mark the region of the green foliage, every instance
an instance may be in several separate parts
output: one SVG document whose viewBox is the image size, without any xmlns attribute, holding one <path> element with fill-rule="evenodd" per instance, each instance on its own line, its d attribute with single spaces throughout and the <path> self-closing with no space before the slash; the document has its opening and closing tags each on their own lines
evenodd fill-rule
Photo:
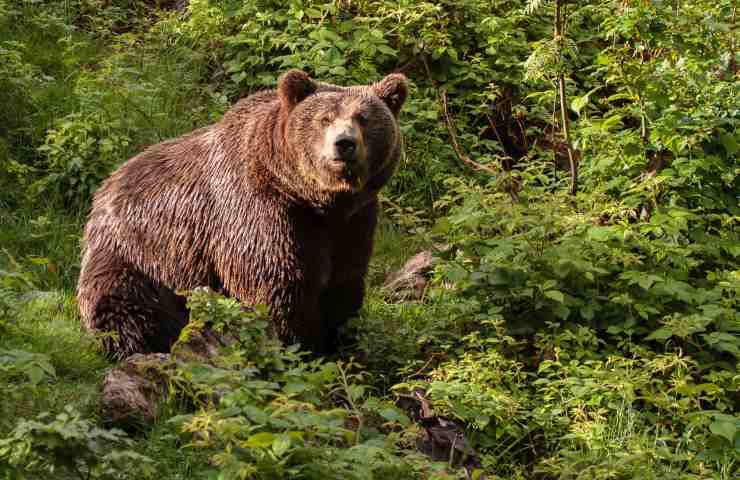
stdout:
<svg viewBox="0 0 740 480">
<path fill-rule="evenodd" d="M 94 116 L 86 117 L 77 114 L 73 114 L 62 119 L 57 126 L 48 131 L 45 143 L 39 149 L 48 163 L 47 174 L 36 186 L 37 195 L 50 191 L 62 198 L 69 204 L 76 206 L 83 206 L 103 179 L 105 179 L 125 154 L 130 140 L 127 136 L 116 133 L 116 126 Z"/>
<path fill-rule="evenodd" d="M 51 2 L 7 0 L 0 6 L 0 100 L 6 108 L 0 130 L 0 186 L 7 186 L 0 195 L 0 205 L 16 206 L 21 203 L 61 206 L 71 211 L 85 210 L 89 204 L 91 194 L 113 169 L 144 146 L 179 135 L 220 117 L 226 107 L 226 97 L 200 82 L 207 69 L 203 55 L 177 42 L 178 33 L 165 28 L 155 28 L 152 24 L 161 15 L 149 10 L 145 2 L 82 0 Z"/>
<path fill-rule="evenodd" d="M 55 370 L 47 355 L 28 352 L 21 350 L 6 350 L 0 349 L 0 378 L 7 377 L 13 377 L 19 375 L 25 376 L 33 385 L 37 385 L 43 381 L 49 379 L 53 379 L 56 377 Z"/>
<path fill-rule="evenodd" d="M 271 1 L 191 0 L 181 12 L 173 1 L 69 0 L 62 2 L 0 0 L 0 303 L 0 429 L 5 475 L 19 477 L 6 463 L 35 460 L 41 475 L 58 475 L 63 435 L 71 435 L 81 469 L 110 478 L 125 474 L 110 452 L 149 451 L 161 478 L 379 478 L 464 478 L 462 467 L 424 457 L 416 448 L 420 429 L 394 403 L 422 390 L 437 414 L 459 423 L 489 478 L 605 479 L 610 478 L 736 478 L 740 464 L 740 374 L 739 271 L 740 112 L 737 6 L 733 0 L 681 2 L 562 1 L 565 36 L 552 38 L 554 3 L 542 0 L 389 1 Z M 192 320 L 182 340 L 204 335 L 213 327 L 233 340 L 212 363 L 187 362 L 177 367 L 168 411 L 177 416 L 136 437 L 134 445 L 82 418 L 95 412 L 100 375 L 108 365 L 80 328 L 73 297 L 78 268 L 79 236 L 91 194 L 112 169 L 143 148 L 215 121 L 239 97 L 274 84 L 280 73 L 295 66 L 331 83 L 369 83 L 394 70 L 408 74 L 413 88 L 401 118 L 407 154 L 382 199 L 383 221 L 369 275 L 367 305 L 345 331 L 342 357 L 319 361 L 271 339 L 265 309 L 245 311 L 236 302 L 197 289 L 190 297 Z M 433 248 L 440 259 L 430 287 L 419 302 L 391 303 L 379 286 L 387 275 L 421 248 Z M 580 177 L 579 196 L 565 194 L 564 147 L 553 85 L 559 74 L 565 77 L 573 146 L 577 149 Z M 67 404 L 84 413 L 26 421 L 44 411 L 62 412 Z M 460 152 L 483 167 L 473 171 L 459 157 Z M 455 132 L 460 151 L 453 150 L 450 131 Z"/>
<path fill-rule="evenodd" d="M 603 196 L 582 197 L 576 206 L 570 206 L 562 194 L 551 194 L 542 189 L 532 188 L 523 191 L 522 202 L 515 204 L 502 203 L 502 194 L 490 193 L 485 189 L 457 181 L 452 194 L 443 200 L 451 215 L 440 220 L 434 229 L 452 243 L 448 261 L 440 271 L 444 278 L 455 283 L 464 295 L 477 297 L 482 305 L 503 306 L 503 315 L 515 329 L 542 325 L 547 321 L 572 321 L 605 329 L 630 341 L 633 336 L 662 342 L 670 339 L 688 351 L 708 349 L 740 358 L 740 325 L 737 320 L 738 301 L 737 252 L 735 247 L 740 241 L 737 231 L 711 228 L 722 216 L 699 215 L 677 207 L 656 210 L 648 222 L 631 223 L 632 210 L 619 203 L 608 204 Z M 715 248 L 697 247 L 695 238 L 711 243 Z M 531 195 L 546 202 L 536 204 L 529 201 Z"/>
<path fill-rule="evenodd" d="M 9 437 L 0 439 L 0 471 L 16 478 L 38 478 L 34 475 L 56 475 L 60 473 L 76 475 L 80 479 L 102 479 L 153 478 L 154 472 L 151 459 L 129 449 L 132 443 L 122 431 L 101 429 L 83 418 L 69 406 L 65 412 L 53 417 L 48 414 L 42 414 L 35 420 L 26 420 L 19 422 Z"/>
<path fill-rule="evenodd" d="M 176 389 L 172 394 L 201 406 L 199 413 L 178 416 L 169 421 L 178 423 L 190 447 L 207 451 L 222 478 L 337 478 L 416 478 L 416 467 L 401 455 L 405 432 L 393 432 L 394 426 L 409 427 L 410 421 L 397 407 L 373 395 L 360 366 L 353 361 L 326 362 L 321 360 L 307 361 L 295 346 L 286 348 L 267 335 L 264 311 L 246 312 L 236 301 L 203 290 L 192 293 L 188 301 L 192 319 L 180 340 L 187 341 L 206 324 L 236 334 L 233 343 L 208 365 L 199 362 L 179 366 L 173 381 Z M 213 397 L 220 398 L 214 406 Z"/>
<path fill-rule="evenodd" d="M 535 473 L 558 478 L 700 478 L 710 471 L 719 472 L 719 478 L 730 478 L 739 458 L 737 416 L 720 412 L 727 407 L 738 387 L 738 376 L 709 374 L 700 371 L 697 362 L 679 352 L 658 354 L 647 349 L 636 350 L 626 355 L 600 339 L 594 330 L 584 327 L 567 329 L 555 323 L 538 333 L 532 353 L 529 345 L 506 335 L 500 320 L 491 320 L 486 328 L 464 338 L 465 353 L 454 359 L 441 363 L 428 373 L 428 379 L 401 383 L 393 388 L 401 396 L 420 388 L 430 397 L 436 410 L 465 422 L 478 450 L 484 452 L 484 465 L 503 478 L 510 478 L 519 470 L 533 464 Z M 519 360 L 527 350 L 540 358 Z M 704 410 L 696 410 L 700 402 Z"/>
</svg>

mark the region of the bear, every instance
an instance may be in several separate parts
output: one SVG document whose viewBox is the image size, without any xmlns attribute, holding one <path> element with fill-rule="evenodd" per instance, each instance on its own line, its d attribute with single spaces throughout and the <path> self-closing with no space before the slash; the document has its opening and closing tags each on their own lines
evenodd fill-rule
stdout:
<svg viewBox="0 0 740 480">
<path fill-rule="evenodd" d="M 378 215 L 378 193 L 395 172 L 403 149 L 398 117 L 409 91 L 406 76 L 394 72 L 376 83 L 345 87 L 317 81 L 301 70 L 289 70 L 280 76 L 276 89 L 257 92 L 237 102 L 219 122 L 150 147 L 123 164 L 104 181 L 94 195 L 83 236 L 81 268 L 77 292 L 82 323 L 88 330 L 101 334 L 104 350 L 113 358 L 124 358 L 133 354 L 167 352 L 189 319 L 185 299 L 177 293 L 204 286 L 236 299 L 245 306 L 268 305 L 272 332 L 286 343 L 299 343 L 319 356 L 336 352 L 338 328 L 361 308 Z"/>
</svg>

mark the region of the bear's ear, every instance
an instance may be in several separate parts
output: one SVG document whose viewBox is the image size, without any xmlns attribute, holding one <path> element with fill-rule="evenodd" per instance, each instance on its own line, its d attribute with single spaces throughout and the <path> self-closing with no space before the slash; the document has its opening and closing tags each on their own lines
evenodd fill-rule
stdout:
<svg viewBox="0 0 740 480">
<path fill-rule="evenodd" d="M 408 80 L 403 74 L 395 73 L 387 76 L 382 80 L 374 85 L 373 88 L 377 96 L 384 101 L 391 111 L 397 116 L 401 109 L 408 95 Z"/>
<path fill-rule="evenodd" d="M 316 91 L 318 87 L 317 83 L 312 80 L 307 73 L 301 70 L 294 69 L 286 72 L 279 78 L 277 90 L 283 106 L 288 110 L 292 110 L 297 104 Z"/>
</svg>

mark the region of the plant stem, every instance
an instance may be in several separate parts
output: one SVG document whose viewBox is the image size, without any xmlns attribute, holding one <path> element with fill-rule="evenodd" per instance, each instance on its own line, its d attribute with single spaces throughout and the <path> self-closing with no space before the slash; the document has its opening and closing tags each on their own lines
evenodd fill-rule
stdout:
<svg viewBox="0 0 740 480">
<path fill-rule="evenodd" d="M 730 75 L 735 76 L 738 71 L 738 67 L 736 59 L 736 45 L 735 34 L 736 24 L 737 6 L 737 2 L 738 1 L 734 0 L 732 4 L 732 10 L 730 28 L 730 43 L 729 47 L 730 51 L 730 56 L 729 65 Z"/>
<path fill-rule="evenodd" d="M 568 155 L 571 178 L 571 185 L 570 194 L 575 195 L 577 191 L 578 176 L 577 167 L 575 156 L 570 139 L 570 133 L 569 120 L 567 110 L 565 83 L 564 73 L 561 71 L 558 75 L 558 91 L 560 103 L 560 110 L 564 140 Z M 555 16 L 554 34 L 555 40 L 559 45 L 560 56 L 562 57 L 563 30 L 564 18 L 562 10 L 562 0 L 556 0 L 555 5 L 556 9 Z"/>
</svg>

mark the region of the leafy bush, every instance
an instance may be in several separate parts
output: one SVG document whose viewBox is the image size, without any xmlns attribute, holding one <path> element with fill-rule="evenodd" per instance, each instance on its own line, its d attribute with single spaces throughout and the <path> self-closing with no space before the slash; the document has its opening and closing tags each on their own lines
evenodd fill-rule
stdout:
<svg viewBox="0 0 740 480">
<path fill-rule="evenodd" d="M 35 475 L 56 475 L 60 473 L 75 475 L 81 479 L 105 479 L 152 478 L 154 474 L 152 460 L 129 449 L 133 442 L 120 430 L 102 430 L 80 416 L 72 407 L 68 407 L 65 412 L 53 417 L 47 413 L 41 415 L 35 420 L 23 420 L 19 422 L 9 437 L 0 439 L 0 472 L 15 476 L 7 478 L 39 478 Z"/>
<path fill-rule="evenodd" d="M 173 382 L 176 388 L 172 395 L 189 399 L 202 409 L 199 413 L 175 417 L 169 421 L 179 424 L 191 447 L 209 452 L 213 464 L 224 478 L 382 478 L 389 475 L 396 478 L 416 478 L 417 467 L 402 457 L 404 434 L 392 430 L 397 426 L 409 426 L 409 420 L 397 407 L 372 395 L 359 366 L 352 361 L 330 362 L 319 360 L 308 361 L 296 346 L 286 348 L 267 336 L 265 311 L 247 312 L 236 302 L 206 291 L 196 291 L 189 298 L 191 321 L 182 338 L 184 342 L 207 324 L 235 335 L 235 341 L 208 365 L 200 362 L 180 366 Z"/>
<path fill-rule="evenodd" d="M 718 471 L 719 478 L 730 478 L 740 456 L 737 416 L 725 412 L 738 386 L 738 376 L 716 370 L 709 374 L 700 370 L 696 361 L 678 351 L 662 354 L 639 348 L 627 354 L 611 347 L 587 327 L 567 329 L 556 323 L 538 333 L 533 353 L 529 344 L 506 335 L 499 320 L 488 323 L 488 333 L 474 333 L 464 339 L 464 353 L 431 369 L 426 379 L 403 382 L 392 388 L 401 395 L 422 388 L 433 402 L 435 410 L 466 423 L 487 470 L 509 478 L 533 465 L 536 474 L 569 479 L 604 478 L 691 478 Z M 534 358 L 519 360 L 528 351 Z M 697 403 L 703 404 L 705 409 L 697 411 Z"/>
<path fill-rule="evenodd" d="M 54 379 L 56 375 L 55 370 L 47 355 L 28 352 L 21 350 L 8 350 L 0 349 L 0 378 L 9 377 L 14 377 L 20 375 L 26 377 L 31 383 L 35 385 L 46 379 Z"/>
<path fill-rule="evenodd" d="M 596 194 L 579 198 L 573 206 L 565 195 L 549 193 L 543 189 L 529 188 L 521 192 L 522 202 L 514 204 L 502 203 L 502 195 L 456 180 L 454 189 L 445 202 L 451 214 L 437 222 L 435 229 L 451 242 L 449 260 L 440 271 L 444 278 L 456 284 L 460 293 L 478 298 L 481 305 L 501 305 L 504 317 L 515 330 L 525 327 L 535 328 L 549 321 L 570 321 L 605 329 L 614 334 L 662 342 L 670 339 L 689 352 L 706 349 L 740 358 L 740 324 L 737 320 L 736 260 L 740 238 L 733 230 L 713 230 L 717 215 L 700 215 L 678 207 L 656 209 L 649 221 L 633 223 L 631 209 Z M 711 242 L 714 248 L 698 247 L 695 238 Z"/>
<path fill-rule="evenodd" d="M 38 148 L 48 161 L 47 175 L 37 183 L 37 194 L 48 192 L 57 195 L 64 200 L 67 205 L 82 207 L 88 203 L 92 194 L 101 182 L 125 156 L 130 139 L 126 135 L 117 132 L 116 126 L 95 115 L 85 116 L 78 114 L 72 114 L 59 121 L 55 128 L 49 130 L 44 145 Z"/>
</svg>

